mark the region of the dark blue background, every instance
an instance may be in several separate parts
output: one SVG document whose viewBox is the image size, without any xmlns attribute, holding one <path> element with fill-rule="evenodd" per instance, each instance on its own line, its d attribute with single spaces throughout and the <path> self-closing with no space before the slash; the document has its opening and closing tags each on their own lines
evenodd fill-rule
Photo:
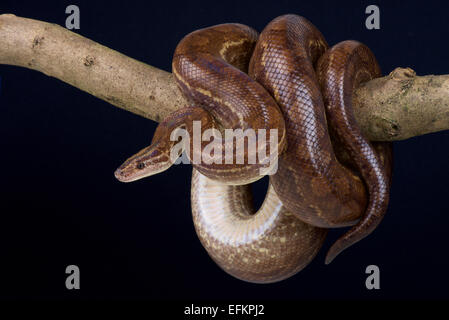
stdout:
<svg viewBox="0 0 449 320">
<path fill-rule="evenodd" d="M 323 264 L 325 252 L 343 230 L 333 230 L 316 259 L 302 272 L 283 282 L 267 285 L 255 285 L 236 280 L 219 269 L 201 246 L 193 228 L 190 212 L 189 194 L 191 166 L 177 166 L 157 176 L 130 184 L 122 184 L 115 180 L 113 173 L 123 160 L 150 142 L 156 123 L 118 109 L 71 86 L 37 72 L 12 66 L 0 66 L 1 85 L 0 100 L 0 298 L 86 298 L 211 299 L 364 299 L 449 298 L 449 257 L 448 253 L 449 201 L 449 132 L 442 132 L 395 143 L 395 164 L 391 201 L 386 218 L 372 235 L 342 254 L 329 267 Z M 81 28 L 77 33 L 125 54 L 164 70 L 170 70 L 172 54 L 177 43 L 184 35 L 199 28 L 226 22 L 240 22 L 261 30 L 272 18 L 285 13 L 300 14 L 312 21 L 332 44 L 345 39 L 356 39 L 365 43 L 374 51 L 385 74 L 398 66 L 411 66 L 419 74 L 449 74 L 449 26 L 447 21 L 448 7 L 444 2 L 420 1 L 395 2 L 289 1 L 209 1 L 199 2 L 147 1 L 142 4 L 81 1 L 1 1 L 0 13 L 9 13 L 64 25 L 66 5 L 77 4 L 81 11 Z M 81 268 L 81 291 L 68 291 L 65 287 L 65 267 L 71 263 Z M 370 4 L 378 4 L 381 11 L 381 30 L 370 31 L 365 28 L 365 7 Z M 381 290 L 369 291 L 365 288 L 365 267 L 370 264 L 379 265 L 381 272 Z M 264 184 L 257 184 L 259 198 L 263 197 Z"/>
</svg>

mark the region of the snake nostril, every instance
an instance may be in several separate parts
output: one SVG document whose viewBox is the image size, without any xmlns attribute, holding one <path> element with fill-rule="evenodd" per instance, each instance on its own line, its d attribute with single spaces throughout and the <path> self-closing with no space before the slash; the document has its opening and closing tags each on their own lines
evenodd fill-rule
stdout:
<svg viewBox="0 0 449 320">
<path fill-rule="evenodd" d="M 145 168 L 145 164 L 142 162 L 141 162 L 137 164 L 136 167 L 137 169 L 141 170 Z"/>
</svg>

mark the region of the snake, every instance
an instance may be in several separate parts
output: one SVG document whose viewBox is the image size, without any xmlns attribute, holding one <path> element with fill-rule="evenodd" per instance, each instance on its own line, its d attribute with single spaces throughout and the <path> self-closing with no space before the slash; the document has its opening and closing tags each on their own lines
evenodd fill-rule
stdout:
<svg viewBox="0 0 449 320">
<path fill-rule="evenodd" d="M 259 34 L 250 27 L 235 23 L 222 24 L 198 30 L 186 35 L 176 47 L 172 63 L 172 73 L 179 88 L 190 104 L 173 113 L 158 125 L 151 144 L 126 160 L 115 172 L 116 179 L 125 182 L 134 181 L 166 170 L 174 163 L 170 150 L 177 142 L 169 138 L 176 129 L 184 128 L 192 137 L 194 120 L 204 122 L 204 128 L 222 132 L 225 128 L 238 129 L 258 128 L 278 130 L 276 157 L 277 171 L 261 159 L 255 164 L 193 163 L 191 201 L 193 222 L 200 241 L 209 255 L 224 271 L 241 280 L 257 283 L 269 283 L 287 279 L 301 270 L 311 262 L 323 245 L 329 228 L 352 227 L 330 247 L 326 257 L 326 264 L 331 262 L 340 252 L 367 236 L 379 225 L 387 210 L 392 171 L 392 143 L 382 142 L 371 142 L 363 136 L 355 118 L 352 106 L 353 91 L 363 83 L 381 75 L 380 68 L 373 54 L 367 46 L 354 40 L 343 41 L 330 48 L 320 31 L 306 18 L 291 13 L 275 18 Z M 266 175 L 269 175 L 269 186 L 263 203 L 257 211 L 253 204 L 250 184 Z M 175 154 L 175 158 L 186 150 L 189 158 L 194 158 L 194 152 L 189 150 L 192 142 L 188 142 Z M 229 141 L 221 144 L 224 149 Z"/>
</svg>

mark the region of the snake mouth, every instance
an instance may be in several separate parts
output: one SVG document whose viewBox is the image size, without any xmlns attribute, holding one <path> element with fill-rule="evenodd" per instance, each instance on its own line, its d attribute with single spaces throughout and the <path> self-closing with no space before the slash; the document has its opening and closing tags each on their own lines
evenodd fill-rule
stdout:
<svg viewBox="0 0 449 320">
<path fill-rule="evenodd" d="M 127 183 L 128 182 L 132 182 L 137 180 L 141 178 L 140 176 L 134 176 L 126 174 L 124 170 L 120 168 L 119 168 L 115 170 L 114 174 L 115 178 L 121 182 Z"/>
</svg>

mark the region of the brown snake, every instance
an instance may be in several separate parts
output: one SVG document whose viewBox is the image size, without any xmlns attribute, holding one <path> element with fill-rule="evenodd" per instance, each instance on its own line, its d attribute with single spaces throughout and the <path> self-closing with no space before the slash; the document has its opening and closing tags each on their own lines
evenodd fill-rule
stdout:
<svg viewBox="0 0 449 320">
<path fill-rule="evenodd" d="M 209 254 L 220 267 L 237 278 L 252 282 L 273 282 L 287 278 L 305 267 L 317 253 L 325 239 L 328 227 L 354 226 L 332 246 L 326 258 L 327 264 L 340 252 L 372 232 L 377 226 L 385 213 L 388 203 L 391 172 L 391 145 L 387 143 L 370 143 L 362 135 L 352 112 L 352 91 L 361 83 L 380 76 L 380 69 L 371 51 L 361 43 L 354 41 L 344 41 L 329 49 L 322 35 L 307 19 L 294 15 L 284 15 L 273 20 L 263 31 L 258 39 L 256 31 L 241 24 L 224 24 L 196 31 L 186 36 L 177 46 L 173 60 L 173 74 L 182 92 L 195 106 L 179 110 L 159 124 L 151 145 L 126 161 L 115 173 L 120 181 L 131 181 L 160 172 L 171 166 L 169 153 L 175 142 L 168 139 L 174 129 L 184 127 L 192 135 L 193 120 L 200 120 L 204 128 L 279 129 L 278 139 L 280 155 L 278 171 L 270 177 L 270 184 L 263 206 L 255 213 L 252 207 L 251 194 L 247 184 L 260 178 L 272 169 L 265 164 L 239 164 L 194 164 L 191 199 L 194 224 L 201 242 Z M 189 159 L 193 157 L 193 152 L 188 152 Z"/>
</svg>

